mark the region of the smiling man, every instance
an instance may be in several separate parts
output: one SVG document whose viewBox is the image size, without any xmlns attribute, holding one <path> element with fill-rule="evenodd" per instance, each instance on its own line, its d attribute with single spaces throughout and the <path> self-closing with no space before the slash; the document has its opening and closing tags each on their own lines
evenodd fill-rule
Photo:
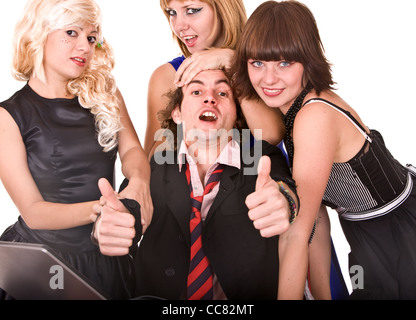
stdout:
<svg viewBox="0 0 416 320">
<path fill-rule="evenodd" d="M 278 148 L 261 141 L 264 158 L 258 175 L 245 175 L 243 170 L 246 165 L 241 159 L 241 147 L 229 132 L 240 127 L 242 116 L 226 75 L 220 70 L 201 71 L 185 88 L 179 88 L 172 94 L 167 109 L 161 114 L 163 126 L 171 129 L 175 134 L 182 131 L 183 138 L 174 152 L 176 162 L 159 164 L 152 159 L 151 189 L 154 206 L 153 220 L 142 240 L 135 256 L 137 272 L 137 291 L 139 295 L 152 295 L 170 299 L 276 299 L 278 290 L 279 261 L 278 248 L 278 237 L 267 237 L 271 230 L 278 230 L 279 235 L 289 229 L 290 221 L 296 215 L 294 187 L 284 156 Z M 115 196 L 110 186 L 101 181 L 100 187 L 108 205 L 98 209 L 102 212 L 96 224 L 96 237 L 104 254 L 119 255 L 128 253 L 134 236 L 134 222 Z"/>
</svg>

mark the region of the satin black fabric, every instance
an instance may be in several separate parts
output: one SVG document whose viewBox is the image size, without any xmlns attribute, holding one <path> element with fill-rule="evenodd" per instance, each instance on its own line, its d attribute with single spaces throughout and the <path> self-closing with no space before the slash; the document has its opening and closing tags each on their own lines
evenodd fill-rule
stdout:
<svg viewBox="0 0 416 320">
<path fill-rule="evenodd" d="M 415 274 L 416 264 L 416 252 L 415 248 L 416 240 L 416 211 L 416 188 L 413 189 L 407 200 L 390 213 L 381 217 L 357 222 L 340 219 L 341 225 L 351 249 L 349 256 L 349 264 L 352 280 L 353 290 L 350 299 L 365 300 L 375 299 L 380 300 L 416 300 L 416 278 Z M 416 184 L 416 177 L 412 177 L 413 184 Z"/>
<path fill-rule="evenodd" d="M 98 144 L 93 115 L 79 104 L 78 99 L 47 99 L 40 96 L 27 85 L 9 99 L 0 104 L 4 108 L 10 113 L 18 126 L 26 148 L 28 165 L 31 173 L 45 201 L 65 204 L 91 201 L 99 199 L 101 195 L 97 183 L 102 176 L 114 184 L 114 166 L 116 158 L 116 150 L 108 153 L 103 152 L 102 147 Z M 39 243 L 48 245 L 102 290 L 107 297 L 118 299 L 130 298 L 133 291 L 134 277 L 132 262 L 129 256 L 117 258 L 103 256 L 90 239 L 92 224 L 64 230 L 53 231 L 49 230 L 34 230 L 28 227 L 23 218 L 19 217 L 18 221 L 3 234 L 0 240 Z"/>
</svg>

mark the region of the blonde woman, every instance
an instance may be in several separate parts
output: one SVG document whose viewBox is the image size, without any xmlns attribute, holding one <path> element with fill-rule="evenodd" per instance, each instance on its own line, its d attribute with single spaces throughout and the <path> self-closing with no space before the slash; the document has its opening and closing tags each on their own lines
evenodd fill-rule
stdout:
<svg viewBox="0 0 416 320">
<path fill-rule="evenodd" d="M 168 102 L 166 94 L 178 86 L 182 86 L 188 83 L 198 73 L 203 70 L 229 68 L 236 45 L 247 19 L 245 8 L 242 0 L 224 0 L 220 1 L 208 0 L 160 0 L 160 5 L 169 22 L 173 36 L 184 54 L 158 67 L 152 75 L 149 83 L 147 115 L 148 116 L 144 148 L 149 157 L 153 154 L 161 138 L 157 133 L 160 128 L 160 123 L 157 115 L 159 111 L 164 110 Z M 255 129 L 262 129 L 262 135 L 255 134 L 255 138 L 265 140 L 271 144 L 277 145 L 284 137 L 284 128 L 280 112 L 266 107 L 261 101 L 245 100 L 241 104 L 248 125 L 253 134 Z"/>
<path fill-rule="evenodd" d="M 122 299 L 131 297 L 134 291 L 133 267 L 129 255 L 117 258 L 103 256 L 96 245 L 91 242 L 92 223 L 90 216 L 95 217 L 93 206 L 99 202 L 100 194 L 97 182 L 102 176 L 114 184 L 114 166 L 118 151 L 121 160 L 123 173 L 130 181 L 129 186 L 119 197 L 136 200 L 144 210 L 142 221 L 145 229 L 150 222 L 153 209 L 149 189 L 150 168 L 111 72 L 114 62 L 111 46 L 103 40 L 100 9 L 93 0 L 30 0 L 25 7 L 23 15 L 16 27 L 14 40 L 13 75 L 18 80 L 27 81 L 26 85 L 9 99 L 0 103 L 0 151 L 0 178 L 20 213 L 18 221 L 4 232 L 0 240 L 47 244 L 99 288 L 109 298 Z"/>
</svg>

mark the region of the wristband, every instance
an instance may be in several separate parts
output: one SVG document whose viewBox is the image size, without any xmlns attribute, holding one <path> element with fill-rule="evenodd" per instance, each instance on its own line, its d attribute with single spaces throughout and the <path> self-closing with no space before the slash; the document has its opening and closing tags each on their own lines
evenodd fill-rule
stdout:
<svg viewBox="0 0 416 320">
<path fill-rule="evenodd" d="M 292 224 L 296 219 L 297 215 L 296 204 L 289 192 L 284 186 L 282 182 L 280 180 L 278 183 L 279 187 L 279 191 L 285 196 L 289 203 L 289 208 L 290 212 L 289 223 Z"/>
</svg>

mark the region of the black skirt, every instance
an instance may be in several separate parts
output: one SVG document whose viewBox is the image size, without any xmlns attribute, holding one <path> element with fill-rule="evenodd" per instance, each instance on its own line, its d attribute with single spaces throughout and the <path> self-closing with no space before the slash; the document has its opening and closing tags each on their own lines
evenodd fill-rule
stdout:
<svg viewBox="0 0 416 320">
<path fill-rule="evenodd" d="M 416 299 L 416 177 L 412 176 L 414 188 L 406 201 L 389 213 L 381 217 L 363 221 L 349 221 L 340 219 L 342 228 L 351 248 L 349 259 L 350 272 L 353 289 L 350 299 L 386 299 L 393 300 Z"/>
</svg>

